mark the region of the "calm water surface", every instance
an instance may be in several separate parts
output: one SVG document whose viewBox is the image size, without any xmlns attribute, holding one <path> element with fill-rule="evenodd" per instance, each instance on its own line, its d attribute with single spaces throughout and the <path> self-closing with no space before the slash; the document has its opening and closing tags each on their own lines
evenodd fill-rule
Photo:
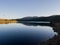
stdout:
<svg viewBox="0 0 60 45">
<path fill-rule="evenodd" d="M 49 39 L 54 37 L 56 35 L 54 31 L 53 31 L 51 27 L 45 26 L 28 26 L 21 24 L 0 24 L 0 45 L 14 45 L 27 44 L 27 43 L 30 44 L 37 44 L 42 42 L 45 41 L 49 40 Z"/>
</svg>

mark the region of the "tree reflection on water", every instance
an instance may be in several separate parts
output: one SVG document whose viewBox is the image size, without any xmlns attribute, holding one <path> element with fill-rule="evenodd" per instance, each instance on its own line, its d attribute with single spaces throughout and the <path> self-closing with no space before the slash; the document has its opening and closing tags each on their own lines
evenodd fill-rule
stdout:
<svg viewBox="0 0 60 45">
<path fill-rule="evenodd" d="M 59 34 L 57 35 L 56 35 L 51 39 L 50 39 L 45 42 L 40 43 L 40 45 L 60 45 L 60 23 L 53 23 L 55 24 L 47 23 L 22 23 L 22 24 L 30 26 L 49 26 L 53 28 L 51 29 L 55 30 L 53 31 Z"/>
</svg>

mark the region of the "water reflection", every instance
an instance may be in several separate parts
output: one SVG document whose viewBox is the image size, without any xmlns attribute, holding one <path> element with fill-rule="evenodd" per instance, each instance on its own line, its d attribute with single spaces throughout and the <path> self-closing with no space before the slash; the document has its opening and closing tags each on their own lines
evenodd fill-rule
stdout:
<svg viewBox="0 0 60 45">
<path fill-rule="evenodd" d="M 51 25 L 50 23 L 22 23 L 22 24 L 19 23 L 18 24 L 4 24 L 4 25 L 0 25 L 0 45 L 39 45 L 40 44 L 42 45 L 42 43 L 41 42 L 44 42 L 50 39 L 52 39 L 56 34 L 55 34 L 54 30 L 52 30 L 53 27 L 55 27 L 54 25 L 53 27 Z M 22 24 L 24 24 L 23 26 Z M 43 43 L 44 45 L 45 43 Z M 52 28 L 51 27 L 52 27 Z"/>
<path fill-rule="evenodd" d="M 56 33 L 60 34 L 60 30 L 59 32 L 60 28 L 60 24 L 58 23 L 53 24 L 49 23 L 26 23 L 22 22 L 22 24 L 29 26 L 46 26 L 53 27 L 51 28 L 55 31 L 53 32 L 58 32 Z"/>
<path fill-rule="evenodd" d="M 30 26 L 48 26 L 53 27 L 51 28 L 55 31 L 53 32 L 56 32 L 56 35 L 52 38 L 45 42 L 39 44 L 42 45 L 60 45 L 60 23 L 52 23 L 54 24 L 48 23 L 37 23 L 39 24 L 35 23 L 22 23 L 22 24 Z"/>
</svg>

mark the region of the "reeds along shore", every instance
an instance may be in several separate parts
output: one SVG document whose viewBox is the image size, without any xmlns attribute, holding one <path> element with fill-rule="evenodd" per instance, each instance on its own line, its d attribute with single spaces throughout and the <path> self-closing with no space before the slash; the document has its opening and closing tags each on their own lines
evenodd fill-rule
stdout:
<svg viewBox="0 0 60 45">
<path fill-rule="evenodd" d="M 12 23 L 16 23 L 17 21 L 16 20 L 6 19 L 0 19 L 0 24 L 5 24 Z"/>
</svg>

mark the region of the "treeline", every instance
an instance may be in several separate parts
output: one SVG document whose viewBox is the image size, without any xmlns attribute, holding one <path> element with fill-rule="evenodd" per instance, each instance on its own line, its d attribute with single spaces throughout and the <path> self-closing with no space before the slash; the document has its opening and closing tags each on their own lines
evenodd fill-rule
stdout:
<svg viewBox="0 0 60 45">
<path fill-rule="evenodd" d="M 44 17 L 26 17 L 19 19 L 15 19 L 18 21 L 47 21 L 56 22 L 60 22 L 60 15 L 52 15 L 54 16 Z"/>
<path fill-rule="evenodd" d="M 50 21 L 55 22 L 60 22 L 60 15 L 53 15 L 55 16 L 50 16 L 51 20 L 50 18 Z"/>
<path fill-rule="evenodd" d="M 49 21 L 49 17 L 23 17 L 25 18 L 17 19 L 15 20 L 19 21 Z"/>
</svg>

